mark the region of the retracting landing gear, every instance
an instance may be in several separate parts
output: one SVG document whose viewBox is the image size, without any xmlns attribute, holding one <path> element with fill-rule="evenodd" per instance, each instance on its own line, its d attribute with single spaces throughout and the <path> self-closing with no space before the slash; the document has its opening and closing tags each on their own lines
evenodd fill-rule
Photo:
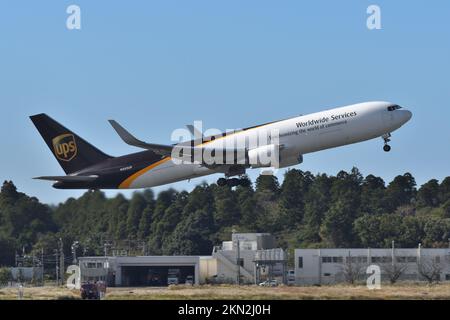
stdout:
<svg viewBox="0 0 450 320">
<path fill-rule="evenodd" d="M 247 179 L 230 178 L 230 179 L 223 178 L 219 178 L 217 181 L 217 185 L 221 187 L 226 186 L 232 187 L 239 186 L 243 186 L 245 187 L 250 185 L 250 181 Z"/>
<path fill-rule="evenodd" d="M 223 178 L 219 178 L 217 181 L 217 185 L 221 187 L 225 186 L 226 184 L 227 186 L 227 179 Z"/>
<path fill-rule="evenodd" d="M 389 152 L 391 149 L 390 145 L 388 143 L 391 139 L 390 140 L 391 134 L 389 133 L 385 134 L 382 137 L 384 141 L 384 144 L 383 149 L 385 152 Z"/>
</svg>

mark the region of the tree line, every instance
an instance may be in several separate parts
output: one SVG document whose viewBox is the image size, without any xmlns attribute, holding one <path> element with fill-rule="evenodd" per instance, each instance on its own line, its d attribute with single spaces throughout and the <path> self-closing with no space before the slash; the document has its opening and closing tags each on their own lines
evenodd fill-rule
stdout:
<svg viewBox="0 0 450 320">
<path fill-rule="evenodd" d="M 414 177 L 410 173 L 400 174 L 387 184 L 379 177 L 370 174 L 364 177 L 356 167 L 349 172 L 341 171 L 336 175 L 319 174 L 315 175 L 308 171 L 293 169 L 287 171 L 281 184 L 274 175 L 260 175 L 253 185 L 232 187 L 202 183 L 189 192 L 170 189 L 163 191 L 156 195 L 150 189 L 134 192 L 130 200 L 121 194 L 110 199 L 101 190 L 88 190 L 80 198 L 71 198 L 55 206 L 43 204 L 38 199 L 19 192 L 12 181 L 4 181 L 0 194 L 0 265 L 13 265 L 16 252 L 51 254 L 58 246 L 58 239 L 63 239 L 65 255 L 71 255 L 71 243 L 79 241 L 78 254 L 92 255 L 103 254 L 103 243 L 105 239 L 138 241 L 145 244 L 146 252 L 153 255 L 211 255 L 212 246 L 229 239 L 233 230 L 240 232 L 268 232 L 275 235 L 279 246 L 286 248 L 345 247 L 389 247 L 394 240 L 397 247 L 415 247 L 420 243 L 425 247 L 445 247 L 449 245 L 450 231 L 450 176 L 440 182 L 434 178 L 417 188 Z"/>
</svg>

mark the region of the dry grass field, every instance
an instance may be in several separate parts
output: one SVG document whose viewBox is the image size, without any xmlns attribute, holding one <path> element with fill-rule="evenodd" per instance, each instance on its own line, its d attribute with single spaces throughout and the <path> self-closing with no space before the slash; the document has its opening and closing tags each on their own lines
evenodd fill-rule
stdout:
<svg viewBox="0 0 450 320">
<path fill-rule="evenodd" d="M 410 284 L 382 285 L 381 290 L 369 290 L 364 286 L 337 285 L 333 286 L 309 287 L 292 287 L 282 286 L 271 288 L 252 286 L 237 286 L 229 285 L 211 286 L 207 285 L 190 287 L 182 286 L 174 286 L 167 288 L 108 288 L 106 299 L 111 300 L 121 300 L 125 299 L 134 300 L 159 299 L 256 299 L 361 299 L 446 299 L 450 299 L 450 284 L 427 285 L 428 284 Z M 24 299 L 79 299 L 79 291 L 53 287 L 31 287 L 24 289 Z M 2 288 L 0 292 L 0 299 L 17 299 L 17 288 Z"/>
</svg>

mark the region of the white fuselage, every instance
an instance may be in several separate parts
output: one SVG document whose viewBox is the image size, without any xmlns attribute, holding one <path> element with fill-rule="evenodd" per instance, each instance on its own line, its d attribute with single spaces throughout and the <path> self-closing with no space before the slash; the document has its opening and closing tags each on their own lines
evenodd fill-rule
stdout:
<svg viewBox="0 0 450 320">
<path fill-rule="evenodd" d="M 248 149 L 248 141 L 254 141 L 257 136 L 262 136 L 278 131 L 280 148 L 279 155 L 281 167 L 297 164 L 302 155 L 309 153 L 372 139 L 388 134 L 399 128 L 411 118 L 411 112 L 407 110 L 387 110 L 393 103 L 376 101 L 361 103 L 323 111 L 267 124 L 231 134 L 200 145 L 201 147 L 216 148 L 221 148 L 225 145 L 245 145 Z M 135 178 L 128 188 L 140 188 L 156 186 L 215 173 L 222 172 L 223 167 L 213 168 L 194 163 L 179 163 L 167 157 L 151 169 Z"/>
</svg>

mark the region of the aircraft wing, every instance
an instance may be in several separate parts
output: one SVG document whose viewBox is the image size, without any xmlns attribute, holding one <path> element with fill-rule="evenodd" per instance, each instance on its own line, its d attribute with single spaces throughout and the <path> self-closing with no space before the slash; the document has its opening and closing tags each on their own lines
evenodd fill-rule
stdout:
<svg viewBox="0 0 450 320">
<path fill-rule="evenodd" d="M 47 180 L 52 181 L 71 182 L 89 182 L 93 181 L 99 177 L 95 175 L 87 176 L 73 176 L 67 175 L 69 176 L 46 176 L 36 177 L 32 179 Z"/>
<path fill-rule="evenodd" d="M 168 145 L 164 145 L 149 143 L 147 143 L 136 138 L 124 128 L 120 124 L 114 120 L 109 120 L 109 122 L 120 137 L 124 142 L 130 145 L 134 146 L 153 151 L 155 153 L 164 156 L 169 156 L 172 150 L 172 146 Z"/>
<path fill-rule="evenodd" d="M 208 150 L 208 147 L 198 146 L 202 141 L 202 139 L 191 141 L 182 142 L 176 145 L 166 145 L 147 143 L 135 137 L 124 128 L 115 120 L 109 120 L 109 122 L 120 137 L 124 142 L 130 145 L 141 148 L 153 151 L 153 152 L 162 156 L 172 156 L 179 159 L 188 159 L 192 155 L 198 154 L 198 152 L 205 152 L 211 153 L 211 150 Z M 225 155 L 229 153 L 233 154 L 235 159 L 245 159 L 246 151 L 245 149 L 223 149 L 222 151 Z M 193 135 L 194 133 L 201 134 L 196 128 L 187 126 Z M 221 151 L 216 149 L 216 153 Z M 193 142 L 195 146 L 191 146 Z"/>
</svg>

